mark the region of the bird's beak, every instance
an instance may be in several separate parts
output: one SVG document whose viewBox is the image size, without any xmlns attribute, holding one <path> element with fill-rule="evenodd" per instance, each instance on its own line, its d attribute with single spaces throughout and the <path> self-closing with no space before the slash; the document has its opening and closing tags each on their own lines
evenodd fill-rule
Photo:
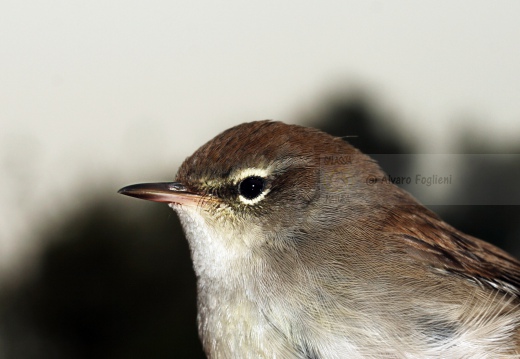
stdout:
<svg viewBox="0 0 520 359">
<path fill-rule="evenodd" d="M 197 205 L 201 199 L 200 195 L 194 193 L 188 192 L 186 188 L 183 184 L 176 182 L 164 182 L 162 183 L 146 183 L 127 186 L 119 190 L 118 193 L 136 198 L 158 202 L 173 203 L 184 205 Z"/>
</svg>

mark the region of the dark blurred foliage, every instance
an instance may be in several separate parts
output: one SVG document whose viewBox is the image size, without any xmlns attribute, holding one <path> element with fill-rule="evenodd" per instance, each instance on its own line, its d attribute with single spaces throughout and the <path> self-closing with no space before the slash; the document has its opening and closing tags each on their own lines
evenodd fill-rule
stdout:
<svg viewBox="0 0 520 359">
<path fill-rule="evenodd" d="M 408 139 L 403 135 L 403 131 L 398 131 L 392 118 L 388 115 L 384 115 L 379 112 L 370 100 L 369 96 L 361 94 L 351 94 L 347 97 L 332 97 L 323 111 L 314 118 L 309 118 L 305 121 L 309 126 L 317 128 L 334 136 L 341 137 L 364 153 L 372 155 L 388 173 L 405 173 L 410 163 L 399 162 L 393 157 L 384 155 L 391 154 L 405 154 L 415 152 Z"/>
<path fill-rule="evenodd" d="M 505 156 L 478 156 L 479 160 L 475 161 L 468 160 L 463 163 L 464 169 L 461 185 L 456 188 L 455 196 L 463 202 L 468 198 L 479 199 L 484 203 L 496 203 L 498 205 L 442 206 L 443 217 L 452 225 L 468 233 L 492 243 L 506 250 L 520 259 L 520 205 L 510 205 L 512 203 L 519 203 L 520 191 L 518 179 L 520 179 L 520 165 L 519 156 L 506 156 L 509 154 L 520 154 L 520 144 L 510 148 L 504 148 L 502 144 L 487 141 L 483 135 L 474 134 L 470 136 L 466 135 L 460 135 L 459 153 L 468 154 L 504 154 Z M 511 188 L 515 189 L 515 193 L 509 193 Z M 501 202 L 508 205 L 499 205 Z"/>
<path fill-rule="evenodd" d="M 402 132 L 397 129 L 391 117 L 386 117 L 377 110 L 367 95 L 358 95 L 352 94 L 345 98 L 332 98 L 327 104 L 326 108 L 315 117 L 306 119 L 310 126 L 318 128 L 325 132 L 345 139 L 351 144 L 365 153 L 376 154 L 387 154 L 412 153 L 412 149 L 407 144 L 402 137 Z"/>
<path fill-rule="evenodd" d="M 8 299 L 4 298 L 0 315 L 5 354 L 9 358 L 54 358 L 204 358 L 196 329 L 196 297 L 195 278 L 191 264 L 188 247 L 177 219 L 169 207 L 123 197 L 115 193 L 116 188 L 106 196 L 114 202 L 97 201 L 63 218 L 63 224 L 45 234 L 48 245 L 40 259 L 38 275 L 25 283 Z"/>
<path fill-rule="evenodd" d="M 177 218 L 167 206 L 137 200 L 117 195 L 115 188 L 103 195 L 103 200 L 92 199 L 89 204 L 71 213 L 64 214 L 61 224 L 42 233 L 42 242 L 48 244 L 37 264 L 37 274 L 11 290 L 0 293 L 0 350 L 9 358 L 39 359 L 86 358 L 204 358 L 196 329 L 196 307 L 195 278 L 191 265 L 188 247 Z M 344 138 L 366 153 L 375 154 L 415 153 L 408 140 L 402 137 L 406 130 L 399 128 L 392 119 L 374 110 L 367 98 L 359 97 L 333 101 L 319 116 L 307 120 L 308 124 Z M 466 232 L 493 242 L 518 255 L 520 251 L 517 243 L 520 236 L 520 206 L 437 206 L 433 208 L 447 221 Z M 496 163 L 494 173 L 481 173 L 478 164 L 466 163 L 468 183 L 474 175 L 489 175 L 491 185 L 484 189 L 467 187 L 459 188 L 458 196 L 470 196 L 476 191 L 486 191 L 490 195 L 501 195 L 502 181 L 515 181 L 518 177 L 518 163 Z M 470 141 L 461 141 L 460 153 L 493 152 L 493 146 L 479 147 Z M 382 156 L 381 165 L 387 171 L 402 172 L 409 164 L 403 163 L 385 162 Z M 512 176 L 512 167 L 516 168 L 517 176 Z"/>
</svg>

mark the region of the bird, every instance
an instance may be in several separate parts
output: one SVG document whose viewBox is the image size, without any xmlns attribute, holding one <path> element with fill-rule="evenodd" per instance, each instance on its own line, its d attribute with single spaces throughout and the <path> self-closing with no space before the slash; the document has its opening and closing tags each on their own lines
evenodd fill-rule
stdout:
<svg viewBox="0 0 520 359">
<path fill-rule="evenodd" d="M 123 187 L 118 193 L 142 199 L 166 203 L 178 214 L 188 242 L 197 279 L 198 331 L 207 357 L 211 359 L 234 358 L 296 358 L 300 359 L 373 358 L 520 358 L 520 262 L 508 253 L 484 241 L 463 233 L 448 224 L 405 191 L 389 181 L 377 162 L 342 139 L 313 128 L 266 120 L 240 124 L 223 132 L 202 146 L 182 163 L 173 182 L 143 183 Z"/>
</svg>

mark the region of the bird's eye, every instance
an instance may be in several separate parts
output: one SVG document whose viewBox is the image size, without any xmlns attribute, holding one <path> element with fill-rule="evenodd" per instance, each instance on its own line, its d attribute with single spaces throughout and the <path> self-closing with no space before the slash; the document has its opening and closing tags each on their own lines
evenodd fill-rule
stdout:
<svg viewBox="0 0 520 359">
<path fill-rule="evenodd" d="M 244 179 L 240 182 L 238 187 L 240 195 L 247 200 L 253 200 L 258 197 L 263 193 L 265 186 L 265 180 L 261 177 L 255 176 L 251 176 Z"/>
</svg>

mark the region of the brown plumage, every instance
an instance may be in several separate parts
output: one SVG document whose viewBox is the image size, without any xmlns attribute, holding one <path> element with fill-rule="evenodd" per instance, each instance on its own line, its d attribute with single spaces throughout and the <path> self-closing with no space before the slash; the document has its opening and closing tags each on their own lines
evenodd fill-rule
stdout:
<svg viewBox="0 0 520 359">
<path fill-rule="evenodd" d="M 198 277 L 199 329 L 206 353 L 212 358 L 520 358 L 520 263 L 505 252 L 483 241 L 464 234 L 447 224 L 405 192 L 388 181 L 381 180 L 386 176 L 374 161 L 342 140 L 313 129 L 268 121 L 260 121 L 237 126 L 222 133 L 203 146 L 182 164 L 174 184 L 126 186 L 121 192 L 132 196 L 169 203 L 179 215 L 191 247 L 194 267 Z M 375 179 L 368 186 L 367 178 Z"/>
</svg>

